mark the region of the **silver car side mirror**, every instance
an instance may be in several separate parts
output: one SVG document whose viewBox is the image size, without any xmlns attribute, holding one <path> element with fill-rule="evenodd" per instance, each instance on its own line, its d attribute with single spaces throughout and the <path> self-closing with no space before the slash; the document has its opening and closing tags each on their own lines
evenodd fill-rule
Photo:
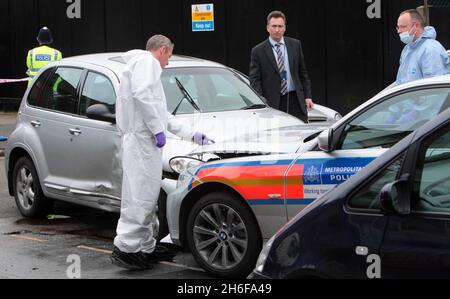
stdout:
<svg viewBox="0 0 450 299">
<path fill-rule="evenodd" d="M 331 152 L 334 150 L 333 139 L 333 134 L 334 132 L 332 128 L 325 130 L 318 136 L 318 143 L 319 149 L 325 152 Z"/>
<path fill-rule="evenodd" d="M 95 104 L 87 108 L 86 112 L 86 116 L 91 119 L 102 121 L 110 122 L 114 124 L 116 123 L 116 121 L 115 114 L 112 114 L 109 109 L 105 104 Z"/>
</svg>

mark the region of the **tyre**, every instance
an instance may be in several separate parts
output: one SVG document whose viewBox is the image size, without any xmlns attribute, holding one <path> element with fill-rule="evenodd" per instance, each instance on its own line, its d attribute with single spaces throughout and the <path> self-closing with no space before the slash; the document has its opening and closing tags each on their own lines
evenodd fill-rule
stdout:
<svg viewBox="0 0 450 299">
<path fill-rule="evenodd" d="M 27 157 L 22 157 L 15 164 L 13 172 L 13 192 L 16 204 L 21 214 L 26 217 L 35 218 L 45 217 L 52 208 L 52 200 L 45 197 L 42 191 L 37 173 L 33 163 L 31 159 Z"/>
<path fill-rule="evenodd" d="M 166 209 L 167 193 L 166 195 L 165 191 L 161 190 L 159 195 L 158 202 L 158 211 L 157 213 L 159 225 L 158 230 L 157 241 L 159 241 L 164 238 L 169 234 L 168 224 L 167 220 Z"/>
<path fill-rule="evenodd" d="M 223 278 L 245 278 L 254 268 L 261 249 L 261 239 L 258 225 L 250 209 L 246 206 L 237 198 L 233 195 L 221 192 L 215 192 L 203 196 L 194 206 L 188 218 L 187 225 L 187 238 L 189 249 L 200 266 L 215 276 Z"/>
</svg>

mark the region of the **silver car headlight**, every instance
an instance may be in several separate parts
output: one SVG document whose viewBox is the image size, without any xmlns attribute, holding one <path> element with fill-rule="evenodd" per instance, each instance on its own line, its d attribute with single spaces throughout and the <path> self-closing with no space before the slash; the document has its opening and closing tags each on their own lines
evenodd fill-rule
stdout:
<svg viewBox="0 0 450 299">
<path fill-rule="evenodd" d="M 255 271 L 259 273 L 263 273 L 264 267 L 268 256 L 272 246 L 275 239 L 275 236 L 273 236 L 264 246 L 260 254 L 255 267 Z"/>
<path fill-rule="evenodd" d="M 205 163 L 205 162 L 200 160 L 189 157 L 175 157 L 170 160 L 169 164 L 172 170 L 177 173 L 180 174 L 184 173 L 186 171 L 191 168 L 199 166 Z"/>
</svg>

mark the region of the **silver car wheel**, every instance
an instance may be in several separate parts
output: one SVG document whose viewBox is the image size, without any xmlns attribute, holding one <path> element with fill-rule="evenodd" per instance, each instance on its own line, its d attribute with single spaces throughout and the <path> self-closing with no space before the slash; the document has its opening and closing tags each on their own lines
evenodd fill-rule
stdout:
<svg viewBox="0 0 450 299">
<path fill-rule="evenodd" d="M 246 253 L 248 245 L 248 234 L 246 226 L 239 214 L 230 207 L 222 204 L 215 203 L 204 207 L 196 216 L 193 229 L 193 237 L 196 249 L 204 261 L 205 261 L 212 267 L 219 270 L 231 269 L 240 263 L 244 257 Z"/>
<path fill-rule="evenodd" d="M 23 166 L 18 173 L 16 180 L 17 184 L 17 195 L 19 202 L 23 209 L 28 210 L 32 208 L 35 201 L 35 192 L 33 186 L 33 177 L 31 171 L 24 166 Z"/>
</svg>

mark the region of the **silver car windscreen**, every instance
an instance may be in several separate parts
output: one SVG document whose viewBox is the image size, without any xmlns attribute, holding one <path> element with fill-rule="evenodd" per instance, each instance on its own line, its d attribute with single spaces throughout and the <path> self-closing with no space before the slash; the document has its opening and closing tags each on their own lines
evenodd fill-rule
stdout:
<svg viewBox="0 0 450 299">
<path fill-rule="evenodd" d="M 174 112 L 176 109 L 176 114 L 191 114 L 199 111 L 206 113 L 210 112 L 233 111 L 251 108 L 253 109 L 267 107 L 262 100 L 249 86 L 249 85 L 228 69 L 211 67 L 191 67 L 187 68 L 175 68 L 163 70 L 162 81 L 166 97 L 169 112 Z"/>
</svg>

